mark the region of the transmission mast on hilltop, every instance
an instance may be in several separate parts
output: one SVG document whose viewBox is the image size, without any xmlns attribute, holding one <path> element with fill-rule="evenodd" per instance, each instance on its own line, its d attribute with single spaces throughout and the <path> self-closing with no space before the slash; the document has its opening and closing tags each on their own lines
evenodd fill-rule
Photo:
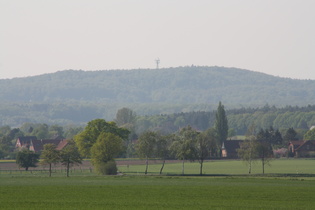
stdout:
<svg viewBox="0 0 315 210">
<path fill-rule="evenodd" d="M 156 69 L 160 69 L 159 68 L 160 59 L 159 58 L 155 60 L 156 64 Z"/>
</svg>

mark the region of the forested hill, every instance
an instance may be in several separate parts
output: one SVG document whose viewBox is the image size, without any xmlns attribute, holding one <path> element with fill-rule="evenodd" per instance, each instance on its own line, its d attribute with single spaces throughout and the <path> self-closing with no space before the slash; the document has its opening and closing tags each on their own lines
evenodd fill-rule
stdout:
<svg viewBox="0 0 315 210">
<path fill-rule="evenodd" d="M 220 101 L 227 105 L 248 106 L 262 106 L 266 104 L 279 106 L 292 105 L 299 105 L 303 106 L 315 103 L 315 80 L 299 80 L 277 77 L 251 71 L 234 68 L 214 67 L 178 67 L 150 70 L 146 69 L 128 70 L 84 71 L 67 70 L 38 76 L 0 80 L 0 101 L 8 103 L 34 102 L 45 103 L 76 101 L 93 103 L 146 104 L 152 103 L 169 104 L 216 104 Z"/>
</svg>

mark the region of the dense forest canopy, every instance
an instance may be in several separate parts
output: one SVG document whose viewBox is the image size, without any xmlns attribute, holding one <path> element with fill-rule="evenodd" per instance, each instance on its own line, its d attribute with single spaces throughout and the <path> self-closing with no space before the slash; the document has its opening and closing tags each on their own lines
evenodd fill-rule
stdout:
<svg viewBox="0 0 315 210">
<path fill-rule="evenodd" d="M 94 118 L 103 118 L 107 120 L 113 120 L 118 109 L 125 107 L 132 109 L 139 116 L 170 115 L 174 113 L 207 112 L 204 118 L 215 109 L 220 100 L 224 103 L 231 123 L 235 121 L 235 114 L 230 114 L 229 109 L 244 115 L 256 112 L 258 108 L 262 108 L 268 103 L 271 110 L 274 105 L 277 112 L 282 107 L 304 107 L 315 104 L 315 82 L 311 80 L 299 80 L 276 77 L 261 73 L 236 68 L 188 66 L 184 67 L 157 69 L 114 70 L 94 71 L 78 71 L 72 70 L 60 71 L 55 73 L 29 77 L 0 80 L 0 125 L 19 126 L 26 122 L 56 124 L 76 124 L 83 125 Z M 265 117 L 266 121 L 278 120 L 275 112 Z M 312 119 L 307 118 L 300 123 L 305 125 L 304 121 L 310 126 Z M 244 128 L 237 126 L 237 130 L 243 132 Z M 180 125 L 181 119 L 177 119 L 176 123 Z"/>
<path fill-rule="evenodd" d="M 59 101 L 63 102 L 72 100 L 90 102 L 123 103 L 154 103 L 177 104 L 199 104 L 203 103 L 212 104 L 218 104 L 219 101 L 223 101 L 228 105 L 263 105 L 267 103 L 273 105 L 302 105 L 313 104 L 315 101 L 315 82 L 311 80 L 298 80 L 276 77 L 261 73 L 233 68 L 215 67 L 179 67 L 177 68 L 170 68 L 150 70 L 149 69 L 104 71 L 77 71 L 71 70 L 31 77 L 0 80 L 0 98 L 2 102 L 52 102 Z"/>
</svg>

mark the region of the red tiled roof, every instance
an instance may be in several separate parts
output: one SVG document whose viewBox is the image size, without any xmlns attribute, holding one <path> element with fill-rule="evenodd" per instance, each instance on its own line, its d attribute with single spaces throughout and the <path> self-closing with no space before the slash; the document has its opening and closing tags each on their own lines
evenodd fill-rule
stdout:
<svg viewBox="0 0 315 210">
<path fill-rule="evenodd" d="M 67 145 L 67 140 L 55 139 L 44 139 L 40 140 L 32 140 L 31 142 L 30 149 L 34 150 L 35 152 L 39 152 L 43 150 L 45 144 L 52 144 L 56 145 L 56 149 L 59 150 L 60 150 L 65 146 Z"/>
<path fill-rule="evenodd" d="M 68 141 L 66 140 L 61 140 L 58 145 L 56 149 L 58 150 L 62 150 L 68 143 Z"/>
</svg>

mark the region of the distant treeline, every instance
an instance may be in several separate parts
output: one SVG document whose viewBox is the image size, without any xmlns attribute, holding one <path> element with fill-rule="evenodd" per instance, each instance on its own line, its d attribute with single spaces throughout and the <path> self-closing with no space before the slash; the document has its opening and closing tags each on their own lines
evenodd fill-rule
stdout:
<svg viewBox="0 0 315 210">
<path fill-rule="evenodd" d="M 98 118 L 102 118 L 110 121 L 114 120 L 117 112 L 116 106 L 105 106 L 102 104 L 97 105 L 91 104 L 80 104 L 71 103 L 67 104 L 0 104 L 0 126 L 4 126 L 8 125 L 12 127 L 19 127 L 25 123 L 44 123 L 52 125 L 57 124 L 63 126 L 67 126 L 71 125 L 84 127 L 88 121 Z M 258 108 L 225 109 L 227 115 L 230 131 L 236 135 L 244 135 L 250 125 L 254 124 L 258 129 L 262 128 L 264 129 L 272 126 L 276 129 L 287 129 L 292 127 L 296 129 L 306 130 L 315 124 L 315 105 L 310 105 L 303 107 L 293 106 L 289 106 L 278 108 L 274 106 L 265 105 L 265 106 Z M 185 127 L 189 125 L 198 130 L 203 131 L 210 127 L 213 127 L 215 118 L 215 111 L 186 111 L 180 106 L 166 106 L 155 104 L 156 108 L 164 111 L 165 115 L 158 112 L 150 115 L 145 106 L 129 107 L 137 115 L 133 124 L 136 133 L 139 134 L 147 130 L 160 131 L 164 133 L 172 133 L 176 131 L 180 128 Z M 108 112 L 112 114 L 109 115 L 105 114 Z"/>
<path fill-rule="evenodd" d="M 97 103 L 81 102 L 69 101 L 71 102 L 37 103 L 33 102 L 27 103 L 6 103 L 4 102 L 0 103 L 0 126 L 8 125 L 12 127 L 20 127 L 24 122 L 40 123 L 66 125 L 72 124 L 75 125 L 84 125 L 89 121 L 98 118 L 102 118 L 109 121 L 113 121 L 118 110 L 123 107 L 127 107 L 131 109 L 140 116 L 149 116 L 162 114 L 168 114 L 185 112 L 190 112 L 193 110 L 215 110 L 216 105 L 199 104 L 193 105 L 162 104 L 157 103 L 153 104 L 119 104 Z"/>
<path fill-rule="evenodd" d="M 270 126 L 283 131 L 289 128 L 293 128 L 307 131 L 311 126 L 315 125 L 315 105 L 310 105 L 305 107 L 289 106 L 281 108 L 277 108 L 273 106 L 266 105 L 261 108 L 253 108 L 231 109 L 226 111 L 230 130 L 236 135 L 244 135 L 249 127 L 254 124 L 256 126 L 257 130 L 269 128 Z M 148 129 L 155 130 L 160 130 L 166 133 L 170 133 L 174 132 L 180 128 L 190 125 L 191 126 L 198 130 L 203 131 L 210 127 L 214 127 L 215 115 L 215 111 L 211 112 L 199 111 L 201 112 L 195 112 L 181 113 L 166 115 L 142 116 L 138 116 L 136 122 L 137 133 L 141 133 L 143 131 Z"/>
</svg>

